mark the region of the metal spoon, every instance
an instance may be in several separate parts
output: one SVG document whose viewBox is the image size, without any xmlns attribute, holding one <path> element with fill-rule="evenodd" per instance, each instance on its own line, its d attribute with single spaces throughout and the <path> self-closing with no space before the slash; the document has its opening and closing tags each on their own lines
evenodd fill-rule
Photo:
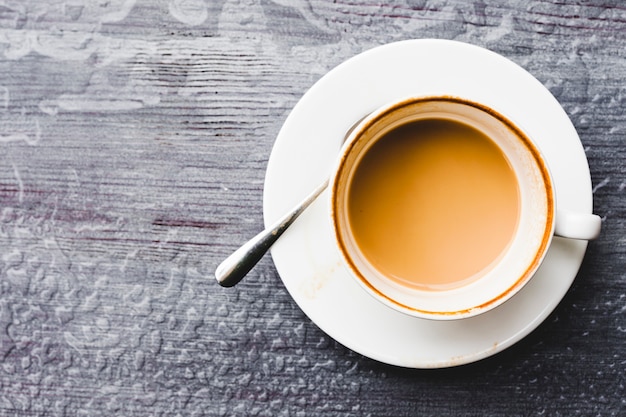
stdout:
<svg viewBox="0 0 626 417">
<path fill-rule="evenodd" d="M 299 204 L 270 227 L 264 230 L 243 245 L 224 260 L 216 269 L 215 276 L 219 284 L 224 287 L 231 287 L 235 285 L 253 268 L 269 249 L 296 219 L 328 186 L 329 180 L 327 179 L 321 184 Z"/>
<path fill-rule="evenodd" d="M 243 278 L 259 261 L 269 249 L 306 208 L 328 187 L 329 180 L 328 178 L 322 183 L 300 203 L 270 227 L 264 230 L 243 245 L 223 261 L 216 269 L 215 276 L 219 284 L 224 287 L 231 287 L 240 282 Z M 365 119 L 366 115 L 353 124 L 344 136 L 343 141 L 345 141 L 359 123 Z"/>
</svg>

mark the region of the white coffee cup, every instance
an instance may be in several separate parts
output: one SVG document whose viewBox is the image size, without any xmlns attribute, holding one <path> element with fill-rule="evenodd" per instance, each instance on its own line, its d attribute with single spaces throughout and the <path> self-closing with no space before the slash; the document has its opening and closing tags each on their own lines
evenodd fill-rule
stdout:
<svg viewBox="0 0 626 417">
<path fill-rule="evenodd" d="M 330 214 L 337 245 L 344 261 L 351 274 L 364 289 L 375 298 L 394 309 L 416 317 L 445 320 L 466 318 L 489 311 L 515 295 L 533 276 L 547 253 L 554 235 L 576 239 L 595 239 L 600 232 L 601 222 L 599 217 L 592 214 L 559 211 L 553 181 L 549 168 L 538 147 L 522 128 L 496 110 L 470 99 L 440 95 L 408 98 L 387 104 L 369 115 L 351 132 L 343 146 L 330 182 Z M 509 239 L 497 256 L 476 273 L 453 280 L 455 284 L 436 288 L 420 284 L 410 284 L 384 271 L 375 251 L 367 249 L 357 242 L 360 231 L 354 228 L 357 222 L 351 218 L 350 198 L 355 173 L 367 154 L 371 158 L 378 148 L 372 146 L 402 126 L 434 120 L 441 120 L 479 131 L 494 143 L 508 162 L 516 180 L 519 199 L 516 224 Z M 478 234 L 472 238 L 477 248 L 489 237 Z M 391 208 L 383 215 L 407 217 L 405 212 L 401 214 L 390 204 Z M 412 257 L 409 252 L 405 263 L 419 262 L 419 256 Z M 377 224 L 381 220 L 380 216 L 372 219 Z M 405 218 L 404 224 L 413 221 Z"/>
</svg>

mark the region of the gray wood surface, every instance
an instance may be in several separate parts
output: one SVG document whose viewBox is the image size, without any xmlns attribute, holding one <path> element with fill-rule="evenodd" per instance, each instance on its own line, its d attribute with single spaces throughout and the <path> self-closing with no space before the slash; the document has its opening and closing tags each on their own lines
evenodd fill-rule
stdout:
<svg viewBox="0 0 626 417">
<path fill-rule="evenodd" d="M 293 416 L 626 415 L 626 167 L 626 5 L 623 1 L 405 0 L 399 2 L 295 0 L 0 0 L 0 416 Z M 603 235 L 591 244 L 576 282 L 553 314 L 533 333 L 513 347 L 487 360 L 461 367 L 434 371 L 406 370 L 381 364 L 350 351 L 323 334 L 292 302 L 267 256 L 238 287 L 226 290 L 216 285 L 211 273 L 220 260 L 262 227 L 262 182 L 273 141 L 291 108 L 312 84 L 340 62 L 371 47 L 397 40 L 430 37 L 456 39 L 487 47 L 519 63 L 545 84 L 561 103 L 578 130 L 588 156 L 594 187 L 595 211 L 603 217 Z"/>
</svg>

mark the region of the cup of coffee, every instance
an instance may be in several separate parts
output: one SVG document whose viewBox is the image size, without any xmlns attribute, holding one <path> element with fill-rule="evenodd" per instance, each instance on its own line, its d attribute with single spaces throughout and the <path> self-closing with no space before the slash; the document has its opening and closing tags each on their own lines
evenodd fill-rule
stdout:
<svg viewBox="0 0 626 417">
<path fill-rule="evenodd" d="M 330 215 L 337 246 L 350 273 L 367 292 L 390 307 L 413 316 L 444 320 L 466 318 L 491 310 L 517 293 L 533 276 L 548 251 L 554 235 L 577 239 L 593 239 L 599 234 L 601 221 L 597 215 L 559 211 L 549 168 L 538 147 L 523 129 L 497 110 L 469 99 L 442 95 L 408 98 L 388 104 L 370 114 L 351 132 L 343 146 L 330 182 Z"/>
</svg>

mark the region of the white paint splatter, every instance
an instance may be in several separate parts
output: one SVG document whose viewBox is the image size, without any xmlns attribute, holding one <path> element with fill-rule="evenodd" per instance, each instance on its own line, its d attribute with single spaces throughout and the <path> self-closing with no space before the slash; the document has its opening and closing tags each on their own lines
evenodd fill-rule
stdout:
<svg viewBox="0 0 626 417">
<path fill-rule="evenodd" d="M 67 95 L 66 95 L 56 101 L 56 105 L 62 109 L 71 112 L 79 112 L 123 111 L 127 111 L 139 109 L 143 107 L 143 102 L 140 100 L 106 99 L 90 99 Z"/>
<path fill-rule="evenodd" d="M 65 31 L 61 33 L 53 33 L 31 32 L 31 44 L 32 51 L 41 55 L 64 61 L 83 61 L 89 58 L 97 50 L 97 44 L 93 42 L 93 34 L 89 33 L 74 31 Z"/>
<path fill-rule="evenodd" d="M 19 172 L 16 165 L 12 164 L 13 169 L 16 180 L 18 187 L 18 200 L 20 204 L 23 203 L 24 197 L 24 185 Z"/>
<path fill-rule="evenodd" d="M 92 43 L 93 35 L 89 33 L 74 31 L 67 31 L 54 33 L 34 30 L 20 30 L 2 29 L 0 32 L 0 44 L 5 45 L 4 55 L 7 59 L 16 60 L 22 58 L 32 52 L 45 56 L 61 60 L 85 60 L 91 56 L 96 50 L 96 45 Z"/>
<path fill-rule="evenodd" d="M 275 3 L 280 5 L 284 7 L 290 7 L 296 9 L 308 23 L 323 31 L 328 33 L 333 32 L 324 24 L 326 23 L 321 21 L 314 13 L 311 5 L 309 1 L 303 0 L 271 0 Z"/>
<path fill-rule="evenodd" d="M 35 37 L 32 31 L 18 31 L 7 29 L 0 30 L 0 44 L 5 45 L 4 55 L 7 59 L 16 60 L 28 55 L 33 50 L 32 46 Z"/>
<path fill-rule="evenodd" d="M 101 16 L 100 21 L 103 23 L 110 23 L 119 22 L 125 19 L 133 8 L 135 6 L 136 0 L 125 0 L 123 4 L 121 5 L 120 9 L 112 12 L 107 13 Z"/>
<path fill-rule="evenodd" d="M 261 5 L 257 0 L 252 0 L 244 7 L 236 0 L 228 0 L 223 6 L 218 25 L 219 33 L 228 38 L 236 38 L 245 37 L 244 31 L 254 30 L 250 28 L 255 27 L 254 31 L 260 35 L 256 40 L 262 40 L 262 34 L 266 33 L 267 27 L 267 18 Z M 241 30 L 244 25 L 246 30 Z"/>
<path fill-rule="evenodd" d="M 18 133 L 6 135 L 0 135 L 0 143 L 20 142 L 23 141 L 29 145 L 34 146 L 38 144 L 40 140 L 41 135 L 41 131 L 40 126 L 38 120 L 35 120 L 35 127 L 34 138 L 31 138 L 28 134 L 24 133 Z"/>
<path fill-rule="evenodd" d="M 605 187 L 610 181 L 610 177 L 607 177 L 595 186 L 592 191 L 594 193 L 599 189 Z"/>
<path fill-rule="evenodd" d="M 10 93 L 8 88 L 3 86 L 0 86 L 0 108 L 1 110 L 6 112 L 8 109 L 9 104 L 10 100 Z"/>
<path fill-rule="evenodd" d="M 169 11 L 171 15 L 182 23 L 192 26 L 201 25 L 208 17 L 208 12 L 206 4 L 203 0 L 171 0 L 168 5 Z"/>
<path fill-rule="evenodd" d="M 489 31 L 485 37 L 485 41 L 495 41 L 500 39 L 513 32 L 514 24 L 513 18 L 512 14 L 508 14 L 503 16 L 499 26 L 494 29 Z"/>
<path fill-rule="evenodd" d="M 95 72 L 88 86 L 84 92 L 79 94 L 63 94 L 52 100 L 45 100 L 39 103 L 39 108 L 48 114 L 54 115 L 60 110 L 79 113 L 92 112 L 115 112 L 136 110 L 148 106 L 153 106 L 160 103 L 161 95 L 165 92 L 164 88 L 151 85 L 146 80 L 132 79 L 125 86 L 120 88 L 111 86 L 105 74 Z"/>
</svg>

